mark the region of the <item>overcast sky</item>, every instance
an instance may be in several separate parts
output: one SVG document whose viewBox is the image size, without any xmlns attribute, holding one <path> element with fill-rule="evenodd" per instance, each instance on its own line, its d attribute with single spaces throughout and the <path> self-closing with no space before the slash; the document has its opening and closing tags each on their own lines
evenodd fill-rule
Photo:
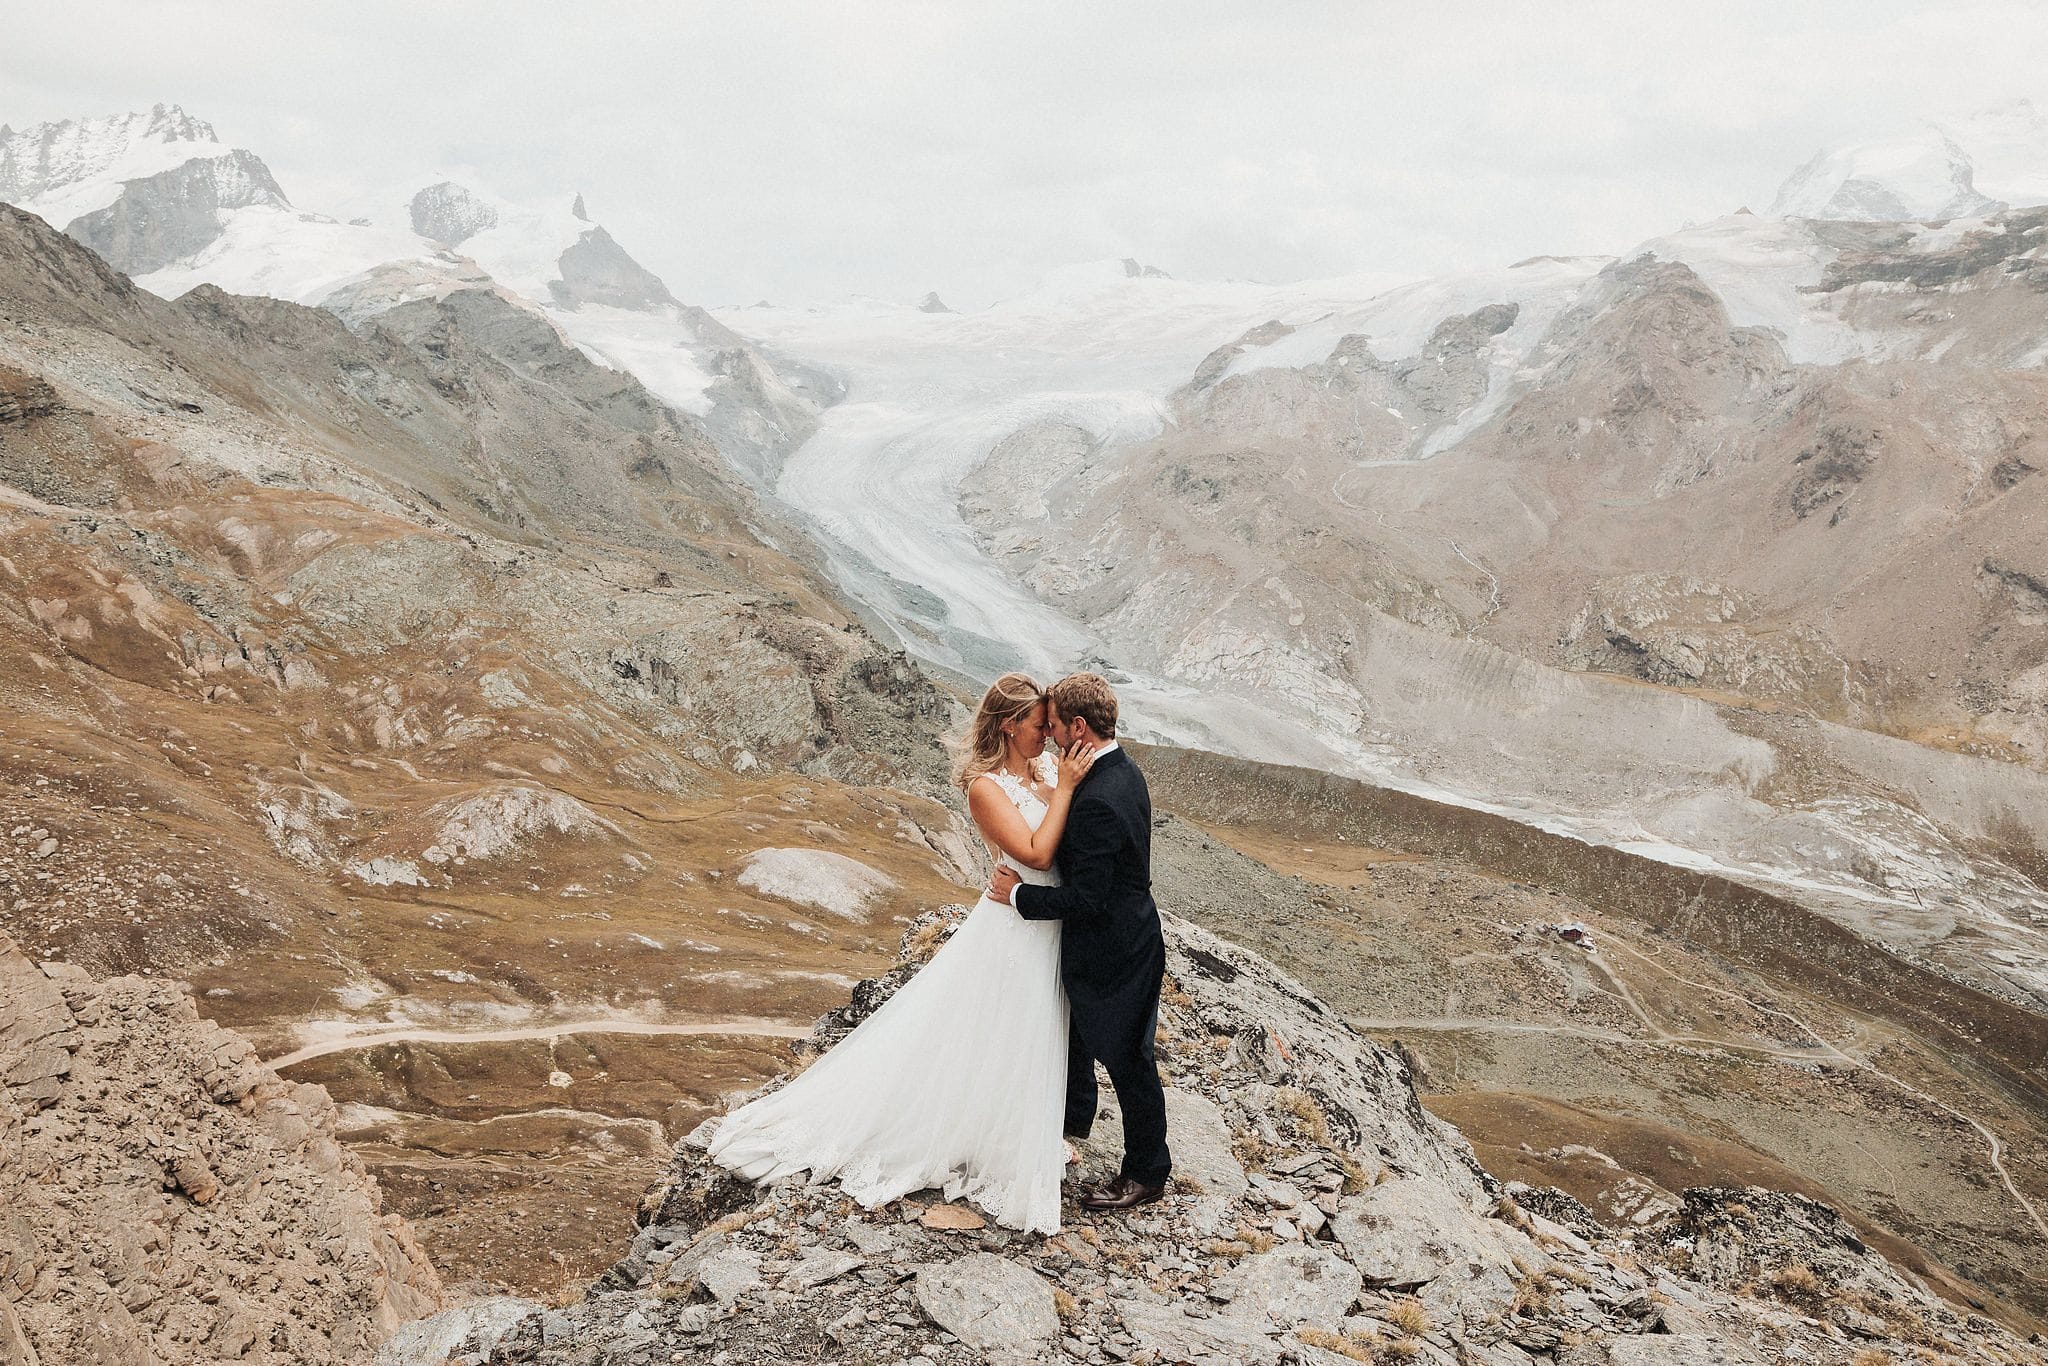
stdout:
<svg viewBox="0 0 2048 1366">
<path fill-rule="evenodd" d="M 1762 208 L 1782 178 L 1818 148 L 2017 95 L 2048 105 L 2048 7 L 2034 3 L 1580 3 L 1576 0 L 1425 4 L 1084 0 L 822 0 L 818 3 L 453 3 L 448 0 L 224 3 L 7 0 L 0 60 L 0 121 L 12 125 L 175 102 L 264 158 L 300 208 L 333 206 L 367 185 L 467 165 L 511 198 L 585 193 L 592 214 L 681 297 L 705 303 L 830 301 L 853 292 L 912 299 L 930 288 L 965 306 L 1026 288 L 1049 267 L 1133 255 L 1181 277 L 1283 280 L 1364 272 L 1434 272 L 1552 253 L 1608 252 L 1745 203 Z"/>
</svg>

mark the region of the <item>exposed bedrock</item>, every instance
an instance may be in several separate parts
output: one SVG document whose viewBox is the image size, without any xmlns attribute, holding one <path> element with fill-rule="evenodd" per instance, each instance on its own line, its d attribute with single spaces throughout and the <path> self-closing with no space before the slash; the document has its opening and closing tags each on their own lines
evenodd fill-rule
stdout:
<svg viewBox="0 0 2048 1366">
<path fill-rule="evenodd" d="M 1683 1217 L 1619 1240 L 1561 1191 L 1500 1186 L 1477 1167 L 1460 1135 L 1420 1108 L 1404 1056 L 1356 1035 L 1311 992 L 1259 956 L 1168 915 L 1168 980 L 1158 1030 L 1177 1172 L 1164 1201 L 1126 1217 L 1092 1219 L 1070 1209 L 1067 1227 L 1054 1237 L 1017 1236 L 926 1190 L 872 1212 L 800 1177 L 758 1190 L 717 1167 L 704 1153 L 715 1118 L 686 1139 L 641 1206 L 641 1229 L 631 1248 L 577 1306 L 433 1319 L 414 1333 L 495 1363 L 566 1362 L 634 1356 L 691 1362 L 906 1358 L 941 1366 L 1042 1360 L 1259 1363 L 1406 1360 L 1510 1366 L 1554 1355 L 1582 1366 L 1749 1365 L 1790 1358 L 1847 1366 L 1861 1341 L 1906 1353 L 1925 1343 L 2037 1362 L 2038 1352 L 1980 1315 L 1955 1311 L 1864 1245 L 1830 1207 L 1760 1189 L 1688 1191 Z M 898 969 L 856 988 L 854 1005 L 826 1017 L 808 1054 L 824 1049 L 907 980 L 963 914 L 953 906 L 913 921 Z M 1086 1174 L 1113 1166 L 1119 1149 L 1113 1121 L 1081 1145 Z"/>
<path fill-rule="evenodd" d="M 64 229 L 127 275 L 147 274 L 206 248 L 221 235 L 223 212 L 259 203 L 289 209 L 289 203 L 264 163 L 252 153 L 238 149 L 219 156 L 198 158 L 152 176 L 127 182 L 115 203 L 72 220 Z"/>
<path fill-rule="evenodd" d="M 324 1089 L 281 1080 L 259 1064 L 248 1041 L 199 1017 L 186 987 L 131 976 L 96 982 L 69 964 L 36 965 L 0 933 L 0 1266 L 0 1352 L 21 1363 L 350 1363 L 364 1361 L 399 1324 L 442 1308 L 443 1288 L 403 1219 L 382 1212 L 382 1193 L 335 1137 L 335 1108 Z"/>
</svg>

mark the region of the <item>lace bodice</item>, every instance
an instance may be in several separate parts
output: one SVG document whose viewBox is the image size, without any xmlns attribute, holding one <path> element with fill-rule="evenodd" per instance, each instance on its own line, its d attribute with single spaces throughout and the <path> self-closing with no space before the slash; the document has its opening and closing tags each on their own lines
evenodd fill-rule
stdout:
<svg viewBox="0 0 2048 1366">
<path fill-rule="evenodd" d="M 996 783 L 1017 808 L 1032 830 L 1037 830 L 1048 812 L 1048 804 L 1020 779 L 1000 770 L 992 770 L 984 775 Z M 1040 870 L 1026 867 L 1005 853 L 998 852 L 998 862 L 1015 870 L 1025 882 L 1040 885 L 1058 885 L 1059 877 L 1055 870 Z M 1040 755 L 1035 764 L 1040 783 L 1047 786 L 1055 786 L 1057 782 L 1057 766 L 1050 755 Z"/>
</svg>

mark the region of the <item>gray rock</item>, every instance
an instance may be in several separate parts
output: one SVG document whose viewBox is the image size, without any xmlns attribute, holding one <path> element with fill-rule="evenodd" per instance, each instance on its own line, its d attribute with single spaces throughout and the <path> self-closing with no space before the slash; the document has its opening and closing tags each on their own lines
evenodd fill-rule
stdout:
<svg viewBox="0 0 2048 1366">
<path fill-rule="evenodd" d="M 1182 1087 L 1169 1087 L 1165 1090 L 1169 1140 L 1173 1156 L 1175 1177 L 1196 1187 L 1199 1193 L 1186 1217 L 1202 1236 L 1220 1236 L 1235 1226 L 1234 1203 L 1249 1190 L 1249 1181 L 1231 1146 L 1229 1125 L 1221 1110 L 1208 1098 Z"/>
<path fill-rule="evenodd" d="M 697 1284 L 723 1305 L 731 1303 L 747 1292 L 763 1284 L 759 1254 L 734 1244 L 725 1233 L 712 1233 L 698 1240 L 670 1263 L 664 1279 L 669 1284 L 683 1286 Z"/>
<path fill-rule="evenodd" d="M 1761 1360 L 1736 1343 L 1723 1338 L 1658 1334 L 1615 1338 L 1608 1346 L 1610 1366 L 1743 1366 Z"/>
<path fill-rule="evenodd" d="M 1255 1366 L 1273 1366 L 1281 1360 L 1282 1346 L 1250 1320 L 1226 1316 L 1195 1318 L 1179 1307 L 1131 1301 L 1117 1304 L 1117 1310 L 1141 1352 L 1156 1353 L 1158 1359 L 1177 1362 L 1213 1358 Z"/>
<path fill-rule="evenodd" d="M 702 1333 L 711 1326 L 715 1315 L 711 1305 L 686 1305 L 674 1313 L 667 1319 L 667 1327 L 673 1331 L 684 1334 Z"/>
<path fill-rule="evenodd" d="M 1200 1183 L 1203 1191 L 1220 1196 L 1241 1196 L 1251 1185 L 1245 1176 L 1245 1169 L 1231 1149 L 1231 1125 L 1214 1101 L 1177 1085 L 1169 1085 L 1165 1094 L 1165 1120 L 1169 1142 L 1174 1149 L 1174 1176 Z"/>
<path fill-rule="evenodd" d="M 1249 1257 L 1218 1279 L 1220 1287 L 1231 1293 L 1231 1314 L 1265 1318 L 1284 1328 L 1303 1323 L 1329 1324 L 1340 1320 L 1356 1301 L 1364 1281 L 1358 1269 L 1327 1248 L 1312 1244 L 1276 1248 Z"/>
<path fill-rule="evenodd" d="M 1355 1265 L 1372 1283 L 1403 1286 L 1431 1281 L 1452 1268 L 1475 1265 L 1506 1270 L 1517 1257 L 1534 1269 L 1548 1266 L 1550 1259 L 1526 1236 L 1500 1222 L 1481 1217 L 1444 1184 L 1420 1178 L 1404 1178 L 1386 1182 L 1341 1202 L 1332 1229 Z"/>
<path fill-rule="evenodd" d="M 505 1295 L 472 1300 L 459 1306 L 401 1326 L 378 1352 L 374 1366 L 439 1366 L 458 1353 L 486 1353 L 517 1324 L 543 1311 L 543 1306 L 530 1300 Z"/>
<path fill-rule="evenodd" d="M 1320 1165 L 1326 1165 L 1329 1160 L 1326 1154 L 1315 1151 L 1311 1151 L 1274 1160 L 1268 1165 L 1268 1169 L 1277 1174 L 1290 1176 Z"/>
<path fill-rule="evenodd" d="M 410 222 L 416 233 L 450 247 L 458 246 L 473 235 L 498 225 L 497 211 L 463 186 L 446 181 L 420 189 L 409 202 Z"/>
<path fill-rule="evenodd" d="M 864 1265 L 863 1258 L 855 1254 L 822 1249 L 812 1249 L 783 1277 L 782 1284 L 785 1288 L 809 1288 L 823 1284 Z"/>
<path fill-rule="evenodd" d="M 884 1257 L 895 1250 L 895 1234 L 880 1225 L 871 1225 L 860 1219 L 848 1219 L 842 1233 L 846 1233 L 846 1241 L 872 1257 Z"/>
<path fill-rule="evenodd" d="M 1491 1259 L 1483 1255 L 1465 1255 L 1444 1268 L 1418 1294 L 1434 1320 L 1447 1323 L 1461 1320 L 1474 1329 L 1507 1313 L 1515 1298 L 1519 1281 L 1511 1263 Z"/>
<path fill-rule="evenodd" d="M 1061 1330 L 1050 1285 L 1023 1265 L 992 1253 L 978 1252 L 954 1262 L 928 1265 L 918 1271 L 914 1288 L 919 1305 L 932 1321 L 977 1351 L 1028 1351 L 1035 1347 L 1050 1347 Z"/>
<path fill-rule="evenodd" d="M 155 175 L 125 182 L 120 196 L 113 204 L 71 220 L 64 231 L 128 275 L 141 275 L 163 268 L 206 247 L 221 235 L 223 211 L 254 204 L 290 205 L 261 159 L 239 148 L 214 157 L 199 157 Z"/>
<path fill-rule="evenodd" d="M 647 312 L 662 307 L 681 307 L 658 277 L 639 264 L 600 226 L 593 226 L 561 254 L 556 264 L 561 278 L 549 283 L 549 290 L 556 303 L 573 310 L 590 303 Z"/>
</svg>

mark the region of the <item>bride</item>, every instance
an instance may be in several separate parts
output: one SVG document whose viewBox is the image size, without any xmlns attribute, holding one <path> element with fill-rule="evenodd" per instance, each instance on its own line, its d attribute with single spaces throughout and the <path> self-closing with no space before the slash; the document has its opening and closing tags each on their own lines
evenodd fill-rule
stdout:
<svg viewBox="0 0 2048 1366">
<path fill-rule="evenodd" d="M 1064 1153 L 1061 1130 L 1070 1019 L 1059 970 L 1060 921 L 1027 919 L 984 894 L 945 946 L 873 1015 L 788 1084 L 743 1106 L 719 1123 L 708 1150 L 717 1162 L 758 1183 L 808 1171 L 813 1183 L 837 1178 L 849 1195 L 870 1210 L 920 1188 L 938 1188 L 949 1201 L 965 1197 L 1006 1227 L 1043 1234 L 1058 1231 Z M 1055 885 L 1054 858 L 1077 783 L 1095 761 L 1096 745 L 1078 745 L 1056 759 L 1043 751 L 1050 723 L 1046 696 L 1029 676 L 1012 672 L 996 680 L 982 699 L 954 770 L 976 825 L 994 852 L 1026 882 Z"/>
</svg>

